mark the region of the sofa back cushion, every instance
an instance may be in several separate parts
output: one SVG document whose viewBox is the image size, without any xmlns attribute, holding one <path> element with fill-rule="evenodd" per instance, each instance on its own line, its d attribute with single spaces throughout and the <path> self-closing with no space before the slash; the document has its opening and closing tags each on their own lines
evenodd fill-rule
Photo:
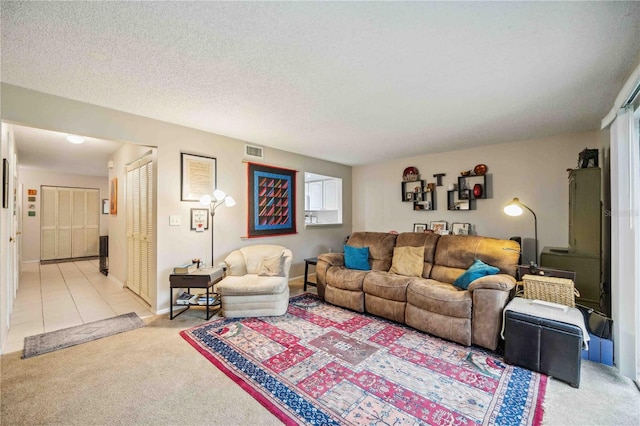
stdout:
<svg viewBox="0 0 640 426">
<path fill-rule="evenodd" d="M 452 283 L 474 263 L 475 259 L 479 259 L 489 265 L 499 268 L 500 273 L 507 274 L 515 277 L 519 257 L 520 247 L 516 241 L 497 239 L 479 236 L 462 236 L 446 235 L 440 237 L 436 246 L 434 262 L 430 278 L 443 282 Z"/>
<path fill-rule="evenodd" d="M 238 276 L 249 274 L 258 274 L 260 269 L 261 263 L 263 259 L 276 256 L 283 256 L 282 271 L 283 275 L 288 278 L 293 257 L 292 252 L 288 249 L 282 246 L 276 245 L 250 245 L 233 251 L 224 259 L 228 267 L 227 275 Z"/>
<path fill-rule="evenodd" d="M 397 236 L 396 247 L 402 247 L 406 246 L 417 247 L 424 246 L 424 262 L 422 272 L 422 278 L 430 278 L 431 270 L 433 266 L 436 246 L 440 236 L 439 234 L 431 233 L 418 233 L 408 232 L 406 233 L 402 233 Z"/>
<path fill-rule="evenodd" d="M 372 270 L 387 271 L 390 269 L 391 265 L 393 250 L 395 246 L 397 234 L 377 232 L 353 232 L 346 244 L 353 247 L 369 247 L 369 261 Z"/>
</svg>

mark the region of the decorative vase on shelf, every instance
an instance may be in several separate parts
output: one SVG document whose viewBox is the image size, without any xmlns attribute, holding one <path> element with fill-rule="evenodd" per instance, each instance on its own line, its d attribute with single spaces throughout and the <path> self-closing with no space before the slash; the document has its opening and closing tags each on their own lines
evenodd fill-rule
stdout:
<svg viewBox="0 0 640 426">
<path fill-rule="evenodd" d="M 483 189 L 481 184 L 477 183 L 479 184 L 475 184 L 473 188 L 473 194 L 475 198 L 479 198 L 482 197 L 483 193 Z"/>
</svg>

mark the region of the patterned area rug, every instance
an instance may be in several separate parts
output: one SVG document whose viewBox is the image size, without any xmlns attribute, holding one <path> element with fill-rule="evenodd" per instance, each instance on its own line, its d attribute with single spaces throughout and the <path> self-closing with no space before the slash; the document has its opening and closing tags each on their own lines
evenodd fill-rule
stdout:
<svg viewBox="0 0 640 426">
<path fill-rule="evenodd" d="M 32 336 L 26 337 L 24 343 L 23 359 L 69 347 L 90 341 L 113 335 L 145 326 L 144 323 L 135 312 L 132 312 L 114 317 L 64 329 L 59 330 Z"/>
<path fill-rule="evenodd" d="M 286 424 L 407 425 L 423 424 L 446 425 L 540 425 L 542 417 L 542 406 L 548 377 L 524 369 L 504 364 L 501 358 L 493 353 L 473 347 L 465 347 L 433 337 L 408 327 L 371 316 L 356 313 L 324 303 L 316 295 L 304 294 L 291 298 L 287 314 L 279 317 L 221 319 L 180 332 L 182 336 L 201 353 Z"/>
</svg>

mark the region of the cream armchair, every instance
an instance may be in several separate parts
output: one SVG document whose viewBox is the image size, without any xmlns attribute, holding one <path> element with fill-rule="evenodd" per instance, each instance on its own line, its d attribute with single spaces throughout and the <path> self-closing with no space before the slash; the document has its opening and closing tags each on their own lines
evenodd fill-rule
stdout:
<svg viewBox="0 0 640 426">
<path fill-rule="evenodd" d="M 221 297 L 222 309 L 222 317 L 240 317 L 273 316 L 283 315 L 287 310 L 289 298 L 289 272 L 292 261 L 292 252 L 287 248 L 276 245 L 254 245 L 241 248 L 230 253 L 225 260 L 227 267 L 227 276 L 215 286 Z"/>
</svg>

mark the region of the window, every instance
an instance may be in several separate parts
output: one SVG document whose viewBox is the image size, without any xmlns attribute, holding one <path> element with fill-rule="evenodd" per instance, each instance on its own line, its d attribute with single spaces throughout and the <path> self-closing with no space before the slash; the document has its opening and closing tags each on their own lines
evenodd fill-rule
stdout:
<svg viewBox="0 0 640 426">
<path fill-rule="evenodd" d="M 305 173 L 305 225 L 338 224 L 342 224 L 342 179 L 334 177 L 321 175 L 312 173 Z"/>
</svg>

